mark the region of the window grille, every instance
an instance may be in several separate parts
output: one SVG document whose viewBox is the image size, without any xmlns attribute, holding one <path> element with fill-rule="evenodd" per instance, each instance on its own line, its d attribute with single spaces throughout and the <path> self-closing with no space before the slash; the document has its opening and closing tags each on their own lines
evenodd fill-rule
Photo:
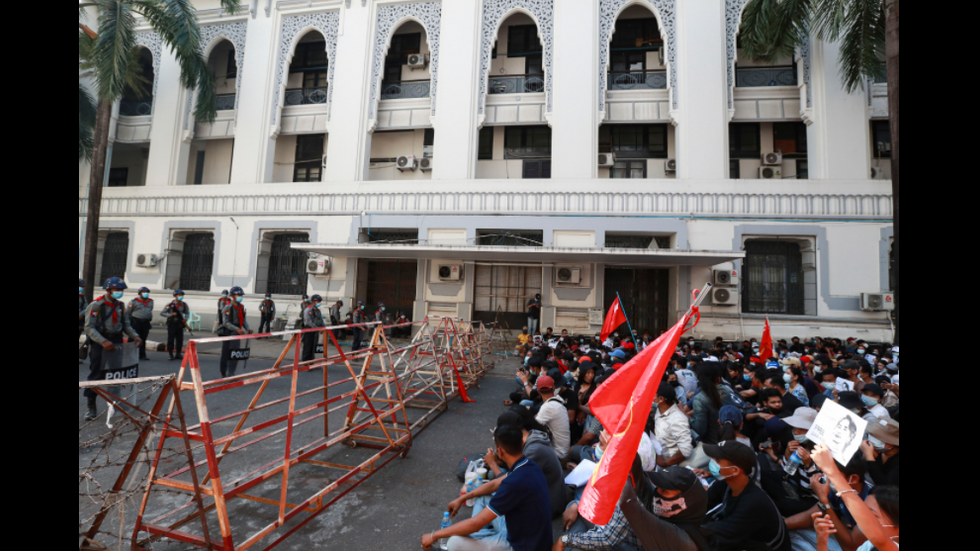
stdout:
<svg viewBox="0 0 980 551">
<path fill-rule="evenodd" d="M 307 292 L 307 280 L 306 261 L 309 255 L 304 251 L 291 249 L 291 243 L 309 243 L 309 238 L 307 234 L 281 234 L 274 237 L 269 261 L 268 282 L 268 292 L 272 294 L 300 296 Z"/>
<path fill-rule="evenodd" d="M 805 315 L 802 258 L 799 244 L 795 243 L 775 241 L 750 241 L 745 244 L 746 252 L 743 271 L 743 311 L 747 313 Z"/>
<path fill-rule="evenodd" d="M 208 233 L 189 234 L 185 240 L 181 261 L 180 288 L 183 290 L 210 291 L 213 266 L 215 241 L 213 235 Z"/>
</svg>

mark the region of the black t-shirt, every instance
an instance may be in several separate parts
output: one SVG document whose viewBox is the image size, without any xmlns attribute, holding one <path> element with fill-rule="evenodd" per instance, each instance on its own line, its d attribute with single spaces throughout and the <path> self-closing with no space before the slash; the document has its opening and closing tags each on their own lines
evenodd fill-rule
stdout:
<svg viewBox="0 0 980 551">
<path fill-rule="evenodd" d="M 577 392 L 573 389 L 565 386 L 559 393 L 559 395 L 565 402 L 566 411 L 577 411 L 579 407 L 579 400 Z"/>
<path fill-rule="evenodd" d="M 527 303 L 528 311 L 528 316 L 533 319 L 540 319 L 541 303 L 538 299 L 532 299 Z M 532 308 L 532 306 L 537 306 L 536 308 Z"/>
<path fill-rule="evenodd" d="M 730 488 L 726 493 L 722 507 L 713 520 L 705 525 L 702 531 L 710 542 L 712 551 L 791 551 L 791 546 L 788 529 L 778 509 L 766 493 L 754 483 L 750 483 L 738 497 L 733 496 Z"/>
<path fill-rule="evenodd" d="M 782 397 L 783 405 L 781 412 L 786 412 L 790 413 L 786 417 L 792 416 L 797 409 L 804 407 L 803 403 L 790 392 L 786 392 Z M 776 415 L 781 418 L 786 418 L 781 415 Z"/>
</svg>

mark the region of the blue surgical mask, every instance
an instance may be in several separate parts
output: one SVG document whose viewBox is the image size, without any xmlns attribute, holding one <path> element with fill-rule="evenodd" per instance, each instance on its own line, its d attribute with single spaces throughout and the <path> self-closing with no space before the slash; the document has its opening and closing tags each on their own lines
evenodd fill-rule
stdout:
<svg viewBox="0 0 980 551">
<path fill-rule="evenodd" d="M 112 298 L 117 300 L 123 298 L 125 292 L 121 291 L 116 291 L 118 292 L 112 292 L 111 294 Z"/>
<path fill-rule="evenodd" d="M 788 384 L 792 382 L 792 376 L 788 374 L 784 374 L 783 376 L 783 380 Z"/>
<path fill-rule="evenodd" d="M 79 290 L 79 294 L 85 293 L 84 292 L 84 287 L 81 287 L 80 285 Z"/>
<path fill-rule="evenodd" d="M 716 480 L 722 481 L 730 477 L 721 475 L 721 467 L 715 460 L 711 460 L 709 464 L 709 471 Z"/>
<path fill-rule="evenodd" d="M 320 302 L 316 302 L 313 304 L 315 308 L 319 309 L 321 307 L 321 303 Z"/>
<path fill-rule="evenodd" d="M 149 293 L 142 293 L 141 296 L 144 300 L 149 298 Z"/>
<path fill-rule="evenodd" d="M 871 408 L 875 406 L 879 403 L 878 399 L 866 396 L 862 396 L 862 400 L 868 408 Z"/>
<path fill-rule="evenodd" d="M 885 443 L 882 441 L 874 437 L 869 435 L 869 440 L 875 450 L 880 451 L 885 451 Z"/>
<path fill-rule="evenodd" d="M 531 357 L 525 357 L 524 360 L 524 365 L 527 366 L 529 362 L 530 358 Z"/>
<path fill-rule="evenodd" d="M 802 435 L 794 435 L 794 440 L 801 444 L 804 444 L 808 442 L 808 437 L 807 433 Z"/>
<path fill-rule="evenodd" d="M 236 303 L 242 303 L 244 299 L 244 297 L 242 296 L 234 296 Z"/>
<path fill-rule="evenodd" d="M 184 300 L 184 296 L 177 296 L 176 299 L 179 302 L 183 302 Z"/>
<path fill-rule="evenodd" d="M 600 461 L 601 461 L 602 458 L 604 454 L 604 452 L 601 448 L 597 447 L 595 449 L 596 459 Z"/>
<path fill-rule="evenodd" d="M 863 349 L 858 349 L 857 352 L 859 354 L 865 354 L 866 351 Z"/>
<path fill-rule="evenodd" d="M 381 309 L 382 312 L 385 312 L 386 310 L 385 306 L 384 308 L 383 306 Z"/>
<path fill-rule="evenodd" d="M 753 378 L 751 375 L 743 375 L 743 379 L 748 382 L 751 382 Z"/>
</svg>

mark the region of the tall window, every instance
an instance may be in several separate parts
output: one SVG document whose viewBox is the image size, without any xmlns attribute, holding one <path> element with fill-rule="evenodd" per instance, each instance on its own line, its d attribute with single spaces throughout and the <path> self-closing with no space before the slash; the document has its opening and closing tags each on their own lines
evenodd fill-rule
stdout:
<svg viewBox="0 0 980 551">
<path fill-rule="evenodd" d="M 647 68 L 647 52 L 659 50 L 663 45 L 656 18 L 646 18 L 644 19 L 619 19 L 616 23 L 616 30 L 613 36 L 610 55 L 611 72 L 618 73 L 644 72 Z"/>
<path fill-rule="evenodd" d="M 761 158 L 761 128 L 759 123 L 734 123 L 730 125 L 730 159 L 757 159 Z"/>
<path fill-rule="evenodd" d="M 872 121 L 873 152 L 875 158 L 891 158 L 891 133 L 889 121 Z"/>
<path fill-rule="evenodd" d="M 290 73 L 303 73 L 303 89 L 309 89 L 319 88 L 327 85 L 327 77 L 328 63 L 326 51 L 326 44 L 323 40 L 315 42 L 308 42 L 299 44 L 290 67 Z"/>
<path fill-rule="evenodd" d="M 188 235 L 185 240 L 184 247 L 181 257 L 181 265 L 180 286 L 181 290 L 210 291 L 213 266 L 215 241 L 212 233 L 198 233 Z"/>
<path fill-rule="evenodd" d="M 407 63 L 409 55 L 421 53 L 421 33 L 393 35 L 391 46 L 385 60 L 385 70 L 383 86 L 401 83 L 403 66 Z"/>
<path fill-rule="evenodd" d="M 551 179 L 551 160 L 524 160 L 522 179 Z"/>
<path fill-rule="evenodd" d="M 479 137 L 479 147 L 478 160 L 493 160 L 494 131 L 494 127 L 485 127 L 480 130 Z"/>
<path fill-rule="evenodd" d="M 543 58 L 542 53 L 543 49 L 538 36 L 537 25 L 523 25 L 521 26 L 511 26 L 508 30 L 508 57 L 526 57 L 526 73 L 530 75 L 538 75 L 543 74 Z"/>
<path fill-rule="evenodd" d="M 126 187 L 128 178 L 128 168 L 124 167 L 120 168 L 111 168 L 109 172 L 108 183 L 108 187 Z"/>
<path fill-rule="evenodd" d="M 297 143 L 295 159 L 294 176 L 293 182 L 321 182 L 322 160 L 324 145 L 324 135 L 302 135 L 297 137 Z"/>
<path fill-rule="evenodd" d="M 617 159 L 668 159 L 667 125 L 605 125 L 600 128 L 599 144 L 601 153 L 613 152 Z"/>
<path fill-rule="evenodd" d="M 274 236 L 269 260 L 268 281 L 268 293 L 274 294 L 299 296 L 307 292 L 307 280 L 306 261 L 309 255 L 304 251 L 296 250 L 291 248 L 291 243 L 309 243 L 309 238 L 307 234 L 281 234 Z"/>
<path fill-rule="evenodd" d="M 799 244 L 790 242 L 776 241 L 748 241 L 745 246 L 746 252 L 743 273 L 743 311 L 747 313 L 805 315 L 802 257 Z"/>
<path fill-rule="evenodd" d="M 533 126 L 529 127 L 507 127 L 505 137 L 505 152 L 508 158 L 545 157 L 551 157 L 552 135 L 551 129 L 546 126 Z"/>
<path fill-rule="evenodd" d="M 740 165 L 740 161 L 737 159 L 730 159 L 730 179 L 740 179 L 740 172 L 741 174 Z"/>
<path fill-rule="evenodd" d="M 109 278 L 114 277 L 125 278 L 128 258 L 128 248 L 129 242 L 128 233 L 124 232 L 114 232 L 108 234 L 104 244 L 100 277 L 103 281 Z"/>
<path fill-rule="evenodd" d="M 807 128 L 805 123 L 801 122 L 791 122 L 789 123 L 776 123 L 773 125 L 774 135 L 774 146 L 777 151 L 781 151 L 785 158 L 806 158 L 807 152 Z"/>
</svg>

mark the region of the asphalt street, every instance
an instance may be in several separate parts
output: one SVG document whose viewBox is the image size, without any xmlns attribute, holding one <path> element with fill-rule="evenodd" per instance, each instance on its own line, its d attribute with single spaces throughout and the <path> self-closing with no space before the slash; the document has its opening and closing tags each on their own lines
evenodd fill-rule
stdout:
<svg viewBox="0 0 980 551">
<path fill-rule="evenodd" d="M 502 402 L 512 390 L 517 362 L 511 357 L 496 356 L 497 368 L 469 393 L 476 403 L 464 404 L 458 399 L 450 403 L 448 409 L 416 437 L 407 459 L 396 459 L 285 541 L 275 549 L 298 551 L 321 549 L 353 551 L 413 551 L 419 548 L 420 536 L 438 528 L 447 504 L 459 495 L 461 485 L 454 474 L 460 459 L 492 447 L 491 429 L 504 409 Z M 224 484 L 283 457 L 284 437 L 268 439 L 226 459 L 221 467 Z M 229 505 L 236 545 L 275 520 L 278 507 L 234 499 Z M 304 465 L 291 470 L 287 502 L 298 503 L 340 476 L 339 471 Z M 250 386 L 207 396 L 209 414 L 212 419 L 246 409 L 258 386 Z M 280 340 L 266 340 L 253 343 L 247 372 L 269 369 L 286 344 Z M 169 362 L 165 352 L 149 352 L 149 360 L 140 363 L 140 377 L 176 374 L 181 362 Z M 320 461 L 353 465 L 371 456 L 371 451 L 338 446 L 314 458 Z M 200 362 L 205 380 L 219 379 L 218 346 L 201 346 Z M 294 449 L 323 435 L 321 422 L 297 427 L 294 436 Z M 162 511 L 188 502 L 184 496 L 164 494 L 150 500 L 149 512 Z M 287 377 L 270 382 L 264 399 L 288 396 L 291 380 Z M 277 501 L 281 487 L 277 479 L 248 493 Z M 307 373 L 298 378 L 298 392 L 311 389 L 320 384 L 321 374 Z M 191 393 L 181 393 L 189 425 L 197 423 L 197 414 Z M 328 368 L 330 381 L 338 381 L 351 376 L 344 365 Z M 170 551 L 198 548 L 178 543 L 156 543 L 152 549 Z M 235 419 L 215 426 L 216 437 L 233 431 Z M 252 417 L 261 420 L 284 414 L 272 407 Z M 330 431 L 342 427 L 342 411 L 330 416 Z M 86 401 L 79 392 L 79 427 L 83 425 Z M 165 331 L 154 328 L 150 340 L 165 342 Z M 88 361 L 79 366 L 79 381 L 88 376 Z M 80 447 L 80 469 L 90 459 Z M 210 532 L 218 537 L 217 524 L 211 514 Z M 256 548 L 265 549 L 276 537 L 272 537 Z M 354 385 L 340 385 L 338 393 L 352 389 Z M 465 508 L 455 522 L 468 518 Z M 410 420 L 421 414 L 410 409 Z M 106 404 L 99 400 L 100 414 Z"/>
</svg>

